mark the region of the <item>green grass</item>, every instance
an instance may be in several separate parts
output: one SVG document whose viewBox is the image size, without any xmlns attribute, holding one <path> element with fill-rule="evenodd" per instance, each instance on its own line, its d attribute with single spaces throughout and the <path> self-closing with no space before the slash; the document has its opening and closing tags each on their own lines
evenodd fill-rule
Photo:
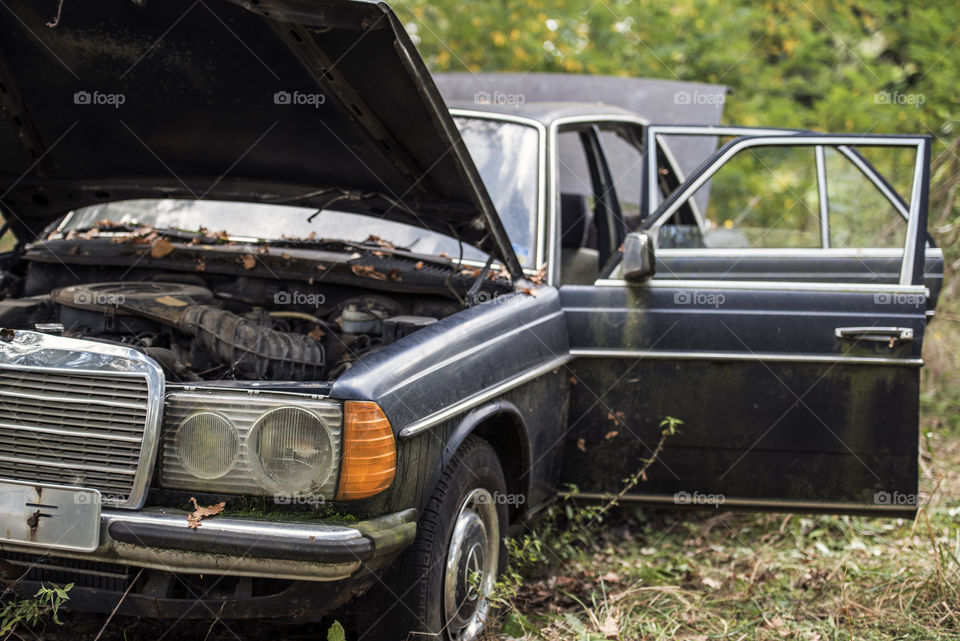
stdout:
<svg viewBox="0 0 960 641">
<path fill-rule="evenodd" d="M 507 608 L 500 608 L 510 628 L 518 613 L 530 623 L 526 639 L 932 639 L 960 638 L 960 532 L 957 527 L 957 492 L 960 487 L 960 436 L 949 434 L 930 437 L 938 458 L 923 457 L 922 489 L 931 496 L 917 520 L 771 514 L 646 512 L 625 507 L 596 536 L 593 545 L 570 555 L 553 556 L 549 564 L 528 572 L 523 586 Z"/>
</svg>

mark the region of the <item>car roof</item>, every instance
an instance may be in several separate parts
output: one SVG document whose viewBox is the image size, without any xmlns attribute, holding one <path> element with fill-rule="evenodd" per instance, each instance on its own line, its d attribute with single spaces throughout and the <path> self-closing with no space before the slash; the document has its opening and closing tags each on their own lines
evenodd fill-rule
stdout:
<svg viewBox="0 0 960 641">
<path fill-rule="evenodd" d="M 484 102 L 482 98 L 471 101 L 463 100 L 448 101 L 448 105 L 451 110 L 466 110 L 526 118 L 537 121 L 547 127 L 557 120 L 579 117 L 610 116 L 622 116 L 647 119 L 642 115 L 624 108 L 599 102 L 568 102 L 564 101 L 540 102 L 524 102 L 520 104 Z"/>
</svg>

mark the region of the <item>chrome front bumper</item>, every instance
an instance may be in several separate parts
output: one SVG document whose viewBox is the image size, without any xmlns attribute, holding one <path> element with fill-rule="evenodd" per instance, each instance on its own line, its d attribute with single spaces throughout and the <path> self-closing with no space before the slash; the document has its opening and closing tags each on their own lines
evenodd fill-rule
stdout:
<svg viewBox="0 0 960 641">
<path fill-rule="evenodd" d="M 27 553 L 108 562 L 185 574 L 214 574 L 315 581 L 334 581 L 346 579 L 364 571 L 376 569 L 392 559 L 415 538 L 416 530 L 416 509 L 411 509 L 365 521 L 342 523 L 305 523 L 217 517 L 204 520 L 197 529 L 187 527 L 186 512 L 177 510 L 144 510 L 135 512 L 104 509 L 101 514 L 100 545 L 92 552 L 49 550 L 42 547 L 4 543 L 4 549 Z"/>
</svg>

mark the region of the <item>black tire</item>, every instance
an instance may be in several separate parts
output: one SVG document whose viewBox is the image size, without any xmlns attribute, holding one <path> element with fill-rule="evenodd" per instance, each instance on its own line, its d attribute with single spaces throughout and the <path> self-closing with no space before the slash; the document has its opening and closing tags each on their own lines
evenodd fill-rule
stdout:
<svg viewBox="0 0 960 641">
<path fill-rule="evenodd" d="M 454 641 L 477 638 L 472 632 L 475 624 L 457 631 L 456 624 L 461 622 L 456 618 L 451 622 L 445 602 L 445 588 L 448 557 L 451 553 L 451 540 L 456 525 L 471 519 L 468 513 L 475 509 L 489 516 L 495 512 L 497 537 L 488 544 L 496 550 L 496 561 L 481 553 L 466 554 L 463 566 L 475 562 L 478 555 L 483 567 L 494 566 L 494 579 L 506 566 L 505 534 L 509 523 L 505 502 L 489 499 L 506 494 L 506 484 L 501 464 L 493 448 L 484 440 L 473 435 L 465 440 L 445 469 L 419 519 L 416 539 L 399 560 L 394 570 L 385 577 L 385 586 L 368 596 L 365 621 L 358 621 L 358 635 L 363 641 L 380 640 L 429 639 L 437 641 Z M 475 537 L 455 548 L 478 547 Z M 469 610 L 468 597 L 460 600 L 464 610 Z M 473 599 L 479 609 L 486 599 Z M 475 614 L 472 620 L 483 620 L 483 616 Z"/>
</svg>

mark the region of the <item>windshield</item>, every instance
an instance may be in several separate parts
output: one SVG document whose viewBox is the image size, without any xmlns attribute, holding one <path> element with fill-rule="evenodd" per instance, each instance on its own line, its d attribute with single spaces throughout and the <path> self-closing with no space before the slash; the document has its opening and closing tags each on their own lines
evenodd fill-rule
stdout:
<svg viewBox="0 0 960 641">
<path fill-rule="evenodd" d="M 93 205 L 75 210 L 67 215 L 58 228 L 59 232 L 90 229 L 106 221 L 117 224 L 194 232 L 204 229 L 216 234 L 226 232 L 230 237 L 255 241 L 273 241 L 310 238 L 363 242 L 373 235 L 397 247 L 424 254 L 435 255 L 444 254 L 453 259 L 460 257 L 461 245 L 455 238 L 412 225 L 381 219 L 374 216 L 327 210 L 308 221 L 316 212 L 315 208 L 269 204 L 204 200 L 172 199 L 138 199 Z M 478 168 L 522 266 L 533 267 L 536 232 L 537 175 L 537 131 L 532 127 L 483 119 L 457 118 L 463 138 Z M 462 244 L 463 259 L 483 262 L 487 255 L 471 245 Z"/>
<path fill-rule="evenodd" d="M 534 267 L 537 232 L 538 166 L 538 131 L 532 126 L 487 119 L 456 117 L 455 121 L 508 234 L 514 250 L 523 267 Z"/>
<path fill-rule="evenodd" d="M 444 254 L 454 259 L 459 258 L 461 245 L 456 239 L 418 227 L 365 215 L 335 211 L 325 211 L 308 222 L 317 209 L 281 205 L 205 200 L 165 199 L 140 199 L 99 204 L 82 208 L 68 214 L 57 230 L 62 232 L 92 228 L 105 221 L 136 226 L 150 226 L 160 229 L 196 232 L 203 229 L 214 234 L 225 232 L 232 238 L 259 241 L 293 240 L 309 238 L 363 242 L 373 235 L 397 247 L 424 254 L 435 255 Z M 468 244 L 463 244 L 463 258 L 470 260 L 485 260 L 486 254 Z"/>
</svg>

